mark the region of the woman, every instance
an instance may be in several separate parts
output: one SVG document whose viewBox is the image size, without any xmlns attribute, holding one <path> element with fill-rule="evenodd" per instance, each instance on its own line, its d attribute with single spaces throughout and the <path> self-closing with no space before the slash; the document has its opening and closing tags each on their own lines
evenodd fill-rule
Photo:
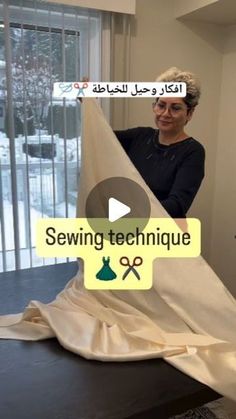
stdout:
<svg viewBox="0 0 236 419">
<path fill-rule="evenodd" d="M 155 117 L 155 123 L 158 129 L 145 127 L 141 127 L 115 132 L 120 142 L 126 151 L 129 157 L 148 185 L 170 216 L 177 218 L 185 217 L 200 186 L 204 175 L 204 168 L 205 152 L 203 146 L 195 139 L 188 135 L 185 131 L 185 126 L 191 119 L 200 96 L 200 87 L 198 82 L 194 75 L 189 72 L 184 72 L 174 67 L 169 69 L 158 77 L 157 81 L 168 82 L 185 82 L 187 90 L 186 98 L 164 98 L 166 97 L 157 98 L 153 105 L 153 110 Z"/>
</svg>

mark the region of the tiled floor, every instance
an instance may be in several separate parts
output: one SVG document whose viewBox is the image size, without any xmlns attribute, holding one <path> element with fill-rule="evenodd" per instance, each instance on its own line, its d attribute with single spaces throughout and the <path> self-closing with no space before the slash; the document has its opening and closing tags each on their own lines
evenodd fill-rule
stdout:
<svg viewBox="0 0 236 419">
<path fill-rule="evenodd" d="M 236 419 L 236 402 L 234 402 L 228 399 L 224 398 L 223 399 L 223 403 L 226 411 L 230 419 Z"/>
<path fill-rule="evenodd" d="M 216 400 L 205 405 L 193 411 L 190 410 L 178 416 L 179 415 L 169 418 L 170 419 L 174 419 L 193 418 L 191 419 L 199 417 L 203 418 L 212 416 L 210 412 L 210 411 L 219 419 L 236 419 L 236 402 L 234 402 L 230 400 L 225 398 L 221 398 L 221 399 Z M 208 408 L 208 410 L 205 409 Z"/>
<path fill-rule="evenodd" d="M 226 398 L 222 398 L 207 404 L 207 405 L 219 419 L 236 419 L 236 402 L 234 402 Z"/>
</svg>

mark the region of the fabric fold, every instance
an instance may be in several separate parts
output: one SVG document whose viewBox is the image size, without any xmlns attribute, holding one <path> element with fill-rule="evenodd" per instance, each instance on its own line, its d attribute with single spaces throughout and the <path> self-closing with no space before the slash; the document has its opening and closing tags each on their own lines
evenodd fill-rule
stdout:
<svg viewBox="0 0 236 419">
<path fill-rule="evenodd" d="M 23 314 L 0 316 L 0 338 L 34 340 L 56 337 L 63 347 L 88 359 L 96 359 L 104 361 L 128 361 L 162 357 L 173 366 L 231 399 L 236 400 L 236 301 L 202 257 L 196 258 L 157 259 L 154 264 L 153 287 L 146 291 L 88 291 L 83 286 L 83 263 L 80 261 L 80 268 L 76 276 L 70 280 L 66 286 L 50 304 L 44 304 L 38 301 L 31 301 Z M 138 183 L 146 192 L 150 200 L 152 217 L 169 217 L 166 212 L 149 189 L 127 156 L 104 117 L 101 109 L 94 99 L 83 99 L 83 130 L 82 155 L 78 207 L 78 216 L 85 217 L 85 203 L 89 192 L 98 182 L 113 176 L 124 176 Z"/>
</svg>

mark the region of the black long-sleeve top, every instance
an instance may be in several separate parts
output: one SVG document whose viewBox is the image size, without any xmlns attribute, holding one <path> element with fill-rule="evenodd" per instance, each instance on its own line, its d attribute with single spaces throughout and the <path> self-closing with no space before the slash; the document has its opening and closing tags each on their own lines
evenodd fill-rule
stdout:
<svg viewBox="0 0 236 419">
<path fill-rule="evenodd" d="M 185 217 L 200 186 L 204 175 L 205 149 L 198 141 L 191 137 L 176 143 L 168 145 L 159 144 L 159 139 L 158 130 L 147 127 L 139 127 L 121 131 L 115 131 L 116 136 L 127 153 L 130 159 L 154 194 L 172 218 L 181 218 Z"/>
</svg>

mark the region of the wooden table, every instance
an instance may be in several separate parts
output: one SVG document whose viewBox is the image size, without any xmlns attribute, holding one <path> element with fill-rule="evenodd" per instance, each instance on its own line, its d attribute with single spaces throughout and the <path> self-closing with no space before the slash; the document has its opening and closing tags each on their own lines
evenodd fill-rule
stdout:
<svg viewBox="0 0 236 419">
<path fill-rule="evenodd" d="M 36 342 L 5 340 L 0 340 L 0 419 L 7 419 L 162 419 L 216 399 L 220 396 L 209 388 L 182 373 L 161 359 L 129 362 L 109 362 L 89 361 L 62 348 L 55 338 L 43 341 Z M 77 263 L 72 263 L 49 266 L 10 272 L 0 274 L 0 287 L 1 293 L 0 314 L 15 313 L 21 311 L 32 298 L 45 302 L 51 301 L 77 271 Z"/>
</svg>

